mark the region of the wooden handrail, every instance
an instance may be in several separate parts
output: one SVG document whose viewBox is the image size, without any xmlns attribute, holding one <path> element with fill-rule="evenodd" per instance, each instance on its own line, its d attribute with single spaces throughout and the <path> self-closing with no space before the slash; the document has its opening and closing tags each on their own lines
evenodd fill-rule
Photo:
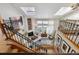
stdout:
<svg viewBox="0 0 79 59">
<path fill-rule="evenodd" d="M 78 54 L 79 52 L 79 47 L 76 43 L 75 45 L 75 42 L 74 42 L 67 37 L 67 35 L 62 33 L 63 32 L 58 31 L 59 35 L 63 37 L 61 38 L 65 38 L 61 40 L 64 40 L 69 43 L 67 44 L 73 48 L 71 49 L 74 49 Z"/>
<path fill-rule="evenodd" d="M 5 24 L 2 24 L 2 26 L 4 30 L 8 40 L 9 39 L 11 41 L 19 44 L 16 45 L 21 46 L 22 49 L 22 46 L 23 46 L 23 49 L 25 49 L 25 51 L 29 51 L 29 53 L 35 53 L 36 54 L 37 53 L 37 54 L 41 52 L 35 51 L 35 50 L 33 50 L 32 48 L 25 46 L 30 43 L 29 38 L 14 30 L 10 27 Z M 18 39 L 18 40 L 22 40 L 20 42 L 15 40 L 14 38 L 11 38 L 12 36 L 17 35 L 18 37 L 21 37 L 22 39 Z M 34 42 L 35 45 L 35 49 L 36 47 L 40 47 L 40 45 L 37 44 Z M 6 31 L 10 31 L 10 33 L 9 33 L 9 37 L 8 34 L 6 33 Z M 12 35 L 10 35 L 11 34 L 11 31 L 13 33 Z M 24 41 L 27 41 L 27 43 L 24 42 Z M 13 34 L 15 34 L 13 35 Z M 12 44 L 12 43 L 11 44 Z M 42 48 L 41 49 L 42 49 Z"/>
<path fill-rule="evenodd" d="M 13 42 L 13 43 L 8 43 L 12 45 L 16 45 L 23 49 L 23 50 L 25 50 L 25 51 L 29 51 L 29 53 L 35 53 L 36 54 L 40 53 L 40 52 L 33 50 L 33 48 L 31 48 L 31 47 L 27 46 L 28 44 L 32 43 L 29 41 L 29 38 L 21 34 L 21 33 L 18 32 L 15 30 L 11 26 L 9 26 L 9 24 L 8 25 L 5 23 L 4 22 L 0 23 L 2 27 L 2 29 L 7 38 L 6 39 L 9 39 L 9 41 Z M 36 46 L 34 48 L 39 48 L 40 46 L 40 45 L 34 42 L 33 43 Z M 41 49 L 43 49 L 42 47 Z M 15 43 L 15 44 L 14 43 Z"/>
<path fill-rule="evenodd" d="M 13 37 L 13 40 L 10 36 L 8 37 L 7 32 L 6 34 L 8 38 L 8 39 L 15 41 L 17 44 L 18 42 L 18 47 L 20 44 L 21 48 L 23 45 L 26 49 L 24 50 L 27 50 L 28 49 L 30 53 L 32 50 L 32 53 L 36 53 L 38 52 L 34 51 L 26 46 L 27 44 L 28 43 L 29 43 L 29 38 L 26 37 L 20 33 L 12 29 L 8 26 L 4 24 L 3 25 L 3 26 L 6 32 L 7 29 L 8 32 L 8 30 L 12 32 L 13 33 L 15 34 L 13 35 L 18 35 L 16 36 L 23 38 L 19 40 L 23 40 L 22 41 L 16 41 Z M 24 40 L 28 42 L 26 43 L 22 42 Z M 18 40 L 18 38 L 16 39 Z M 9 32 L 9 34 L 10 34 L 10 33 Z"/>
</svg>

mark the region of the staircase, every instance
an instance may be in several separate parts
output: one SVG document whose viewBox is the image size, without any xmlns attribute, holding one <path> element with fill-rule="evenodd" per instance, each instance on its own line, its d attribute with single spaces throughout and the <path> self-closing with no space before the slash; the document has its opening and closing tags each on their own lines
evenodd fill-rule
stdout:
<svg viewBox="0 0 79 59">
<path fill-rule="evenodd" d="M 55 54 L 58 53 L 54 47 L 54 46 L 40 45 L 39 45 L 34 42 L 30 42 L 29 38 L 23 35 L 14 29 L 13 28 L 11 25 L 12 25 L 12 23 L 10 20 L 9 24 L 7 21 L 6 24 L 4 20 L 2 20 L 1 16 L 0 19 L 0 26 L 1 30 L 5 37 L 4 41 L 7 43 L 5 44 L 4 42 L 5 45 L 6 46 L 8 46 L 7 51 L 3 53 L 18 53 L 31 54 Z M 6 48 L 5 46 L 5 50 Z M 31 45 L 32 44 L 34 45 Z M 34 46 L 34 47 L 33 48 L 33 46 Z M 48 50 L 48 51 L 47 52 L 47 50 Z M 56 52 L 57 53 L 55 53 L 55 52 Z"/>
<path fill-rule="evenodd" d="M 0 27 L 3 34 L 4 34 L 6 38 L 3 40 L 8 43 L 7 44 L 3 43 L 8 46 L 10 46 L 7 48 L 11 48 L 7 50 L 9 50 L 8 53 L 10 52 L 11 54 L 11 52 L 14 53 L 20 52 L 23 53 L 21 52 L 28 53 L 35 53 L 36 54 L 37 53 L 38 55 L 38 52 L 34 51 L 30 48 L 28 47 L 29 41 L 29 39 L 21 34 L 14 30 L 10 27 L 5 24 L 1 17 L 0 18 Z M 4 46 L 3 44 L 2 46 Z M 2 41 L 1 40 L 1 42 L 2 42 Z"/>
<path fill-rule="evenodd" d="M 32 48 L 30 47 L 31 41 L 30 43 L 29 38 L 23 35 L 15 30 L 10 26 L 9 26 L 6 24 L 4 22 L 1 18 L 0 21 L 0 26 L 2 27 L 0 27 L 2 31 L 6 38 L 5 37 L 5 42 L 6 40 L 8 47 L 9 45 L 9 47 L 8 51 L 9 49 L 8 53 L 22 53 L 35 54 L 45 54 L 47 53 L 42 53 L 42 52 L 35 50 L 38 48 L 39 51 L 39 49 L 40 45 L 39 45 L 35 43 L 34 42 L 35 46 L 36 47 Z M 41 49 L 42 51 L 42 48 Z"/>
</svg>

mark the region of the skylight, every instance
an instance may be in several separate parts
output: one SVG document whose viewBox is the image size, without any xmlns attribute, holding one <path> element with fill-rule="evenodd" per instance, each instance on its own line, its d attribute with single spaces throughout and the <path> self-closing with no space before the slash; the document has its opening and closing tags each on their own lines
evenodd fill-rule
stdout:
<svg viewBox="0 0 79 59">
<path fill-rule="evenodd" d="M 35 15 L 36 13 L 36 8 L 34 7 L 20 7 L 25 14 L 28 15 Z"/>
<path fill-rule="evenodd" d="M 61 8 L 60 8 L 58 12 L 55 13 L 55 15 L 63 15 L 71 11 L 73 9 L 70 7 L 63 7 Z"/>
</svg>

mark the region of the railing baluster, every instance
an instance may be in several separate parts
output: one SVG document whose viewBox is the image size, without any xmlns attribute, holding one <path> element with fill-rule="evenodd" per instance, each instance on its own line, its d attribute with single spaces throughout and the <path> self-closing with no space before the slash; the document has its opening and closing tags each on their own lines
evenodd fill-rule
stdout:
<svg viewBox="0 0 79 59">
<path fill-rule="evenodd" d="M 72 24 L 70 29 L 69 30 L 69 39 L 72 40 L 72 35 L 71 35 L 75 24 L 71 23 Z"/>
<path fill-rule="evenodd" d="M 77 37 L 77 36 L 76 32 L 73 34 L 72 40 L 73 39 L 72 41 L 75 42 Z M 75 26 L 73 30 L 76 31 L 76 30 L 78 26 L 78 25 L 75 24 Z"/>
<path fill-rule="evenodd" d="M 77 35 L 75 39 L 75 45 L 76 43 L 79 47 L 79 32 L 77 32 L 76 35 Z"/>
<path fill-rule="evenodd" d="M 7 38 L 8 38 L 17 42 L 23 45 L 33 51 L 32 48 L 34 47 L 31 48 L 29 47 L 32 42 L 30 42 L 29 38 L 28 38 L 20 33 L 14 30 L 10 25 L 11 24 L 6 24 L 8 25 L 4 24 L 3 27 L 4 30 L 6 34 Z M 36 46 L 34 48 L 40 47 L 40 45 L 34 42 L 34 46 Z M 34 52 L 36 53 L 35 50 Z M 8 34 L 7 35 L 7 33 L 8 33 Z"/>
<path fill-rule="evenodd" d="M 67 20 L 63 21 L 63 20 L 59 22 L 62 24 L 60 24 L 58 28 L 59 28 L 59 32 L 60 31 L 64 34 L 65 34 L 68 39 L 72 41 L 79 46 L 79 32 L 78 34 L 79 30 L 79 22 L 78 24 L 79 21 L 75 20 Z"/>
</svg>

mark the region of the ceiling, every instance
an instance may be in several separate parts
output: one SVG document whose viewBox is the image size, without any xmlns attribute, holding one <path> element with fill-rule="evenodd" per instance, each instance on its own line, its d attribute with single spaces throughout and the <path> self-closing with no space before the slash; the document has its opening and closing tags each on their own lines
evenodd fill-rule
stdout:
<svg viewBox="0 0 79 59">
<path fill-rule="evenodd" d="M 10 4 L 12 5 L 18 10 L 24 14 L 25 14 L 21 9 L 20 7 L 35 7 L 36 9 L 36 15 L 33 16 L 36 18 L 53 18 L 54 14 L 62 7 L 69 7 L 70 5 L 70 3 L 12 3 L 14 4 Z"/>
</svg>

